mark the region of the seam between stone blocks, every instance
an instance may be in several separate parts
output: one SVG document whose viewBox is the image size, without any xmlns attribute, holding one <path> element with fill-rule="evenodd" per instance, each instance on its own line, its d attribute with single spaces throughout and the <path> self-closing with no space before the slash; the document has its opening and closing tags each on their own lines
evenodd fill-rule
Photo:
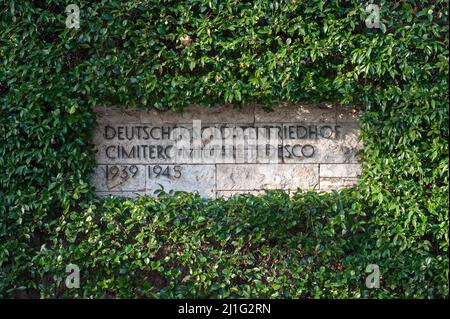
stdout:
<svg viewBox="0 0 450 319">
<path fill-rule="evenodd" d="M 319 162 L 318 173 L 318 190 L 321 190 L 320 179 L 321 181 L 321 171 L 320 173 L 321 169 L 321 165 Z"/>
<path fill-rule="evenodd" d="M 215 166 L 214 173 L 214 177 L 215 181 L 214 185 L 215 189 L 215 197 L 217 200 L 218 196 L 217 180 L 217 163 L 215 163 L 214 166 Z"/>
</svg>

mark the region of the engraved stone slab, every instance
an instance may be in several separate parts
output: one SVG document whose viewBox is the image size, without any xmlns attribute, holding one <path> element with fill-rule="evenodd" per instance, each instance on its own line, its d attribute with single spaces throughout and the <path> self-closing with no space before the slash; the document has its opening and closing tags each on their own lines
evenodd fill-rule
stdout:
<svg viewBox="0 0 450 319">
<path fill-rule="evenodd" d="M 358 154 L 362 146 L 357 120 L 360 112 L 357 108 L 324 103 L 316 105 L 281 103 L 268 112 L 258 105 L 247 105 L 238 110 L 230 106 L 208 107 L 193 105 L 182 112 L 128 109 L 117 107 L 96 107 L 97 124 L 93 129 L 93 142 L 96 153 L 97 166 L 92 177 L 93 184 L 99 197 L 118 196 L 135 198 L 140 195 L 155 195 L 159 190 L 197 192 L 205 198 L 229 197 L 235 194 L 257 194 L 272 189 L 294 190 L 298 189 L 324 191 L 356 186 L 361 170 Z"/>
</svg>

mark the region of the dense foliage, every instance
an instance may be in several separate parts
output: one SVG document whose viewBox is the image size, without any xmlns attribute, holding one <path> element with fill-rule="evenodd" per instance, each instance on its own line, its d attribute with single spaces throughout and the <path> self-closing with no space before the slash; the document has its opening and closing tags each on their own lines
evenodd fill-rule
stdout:
<svg viewBox="0 0 450 319">
<path fill-rule="evenodd" d="M 80 29 L 66 28 L 66 6 L 75 1 L 0 1 L 0 297 L 310 297 L 425 298 L 448 297 L 448 189 L 448 3 L 444 1 L 380 1 L 380 28 L 367 28 L 365 1 L 248 1 L 230 0 L 76 1 L 81 11 Z M 179 193 L 134 201 L 114 198 L 95 199 L 89 178 L 95 163 L 89 136 L 96 119 L 91 109 L 97 104 L 178 110 L 191 103 L 212 104 L 256 102 L 267 107 L 281 101 L 326 102 L 361 105 L 364 169 L 358 190 L 320 194 L 299 192 L 291 198 L 281 192 L 206 201 L 197 196 Z M 65 266 L 71 262 L 81 268 L 81 288 L 68 290 L 64 286 Z M 366 265 L 379 264 L 382 278 L 380 289 L 365 288 Z"/>
</svg>

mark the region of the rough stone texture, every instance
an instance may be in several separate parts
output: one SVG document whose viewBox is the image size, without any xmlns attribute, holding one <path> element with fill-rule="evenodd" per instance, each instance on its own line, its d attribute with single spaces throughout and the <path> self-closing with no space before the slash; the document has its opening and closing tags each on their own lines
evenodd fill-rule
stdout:
<svg viewBox="0 0 450 319">
<path fill-rule="evenodd" d="M 97 193 L 96 191 L 96 195 L 101 198 L 109 197 L 113 196 L 114 197 L 120 197 L 136 199 L 139 196 L 143 196 L 147 194 L 143 191 L 139 192 L 102 192 L 98 191 Z"/>
<path fill-rule="evenodd" d="M 272 112 L 267 112 L 260 108 L 255 108 L 255 123 L 272 123 L 276 122 L 293 123 L 336 123 L 335 105 L 325 104 L 327 103 L 316 105 L 295 105 L 284 103 L 274 106 Z"/>
<path fill-rule="evenodd" d="M 167 192 L 172 190 L 177 191 L 195 191 L 204 197 L 214 197 L 216 189 L 215 186 L 215 165 L 168 165 L 160 166 L 165 174 L 159 174 L 159 176 L 154 172 L 155 166 L 150 164 L 147 168 L 147 174 L 146 185 L 147 193 L 153 195 L 155 190 L 163 188 Z"/>
<path fill-rule="evenodd" d="M 94 109 L 94 111 L 97 115 L 97 123 L 106 124 L 123 124 L 136 123 L 140 123 L 140 116 L 142 111 L 135 109 L 126 109 L 115 107 L 105 107 L 99 106 Z"/>
<path fill-rule="evenodd" d="M 306 163 L 358 163 L 359 159 L 357 155 L 358 150 L 363 146 L 359 139 L 360 131 L 356 124 L 348 124 L 341 127 L 342 133 L 342 138 L 338 139 L 296 139 L 284 140 L 284 146 L 291 145 L 312 145 L 315 149 L 313 157 L 306 157 L 302 156 L 298 158 L 293 156 L 289 157 L 288 151 L 284 150 L 285 155 L 284 160 L 285 163 L 291 163 L 295 162 Z"/>
<path fill-rule="evenodd" d="M 320 177 L 358 177 L 361 173 L 361 168 L 360 164 L 321 164 L 320 167 Z"/>
<path fill-rule="evenodd" d="M 336 190 L 340 189 L 347 188 L 357 187 L 357 178 L 337 178 L 335 177 L 331 178 L 325 177 L 321 177 L 320 180 L 320 190 L 327 191 L 332 190 Z"/>
<path fill-rule="evenodd" d="M 157 124 L 192 124 L 192 120 L 199 120 L 206 124 L 224 123 L 237 124 L 254 123 L 254 113 L 255 105 L 248 105 L 244 106 L 240 109 L 233 108 L 227 105 L 218 107 L 208 107 L 197 105 L 193 105 L 181 112 L 175 111 L 167 111 L 163 112 L 155 110 L 141 112 L 140 123 Z"/>
<path fill-rule="evenodd" d="M 275 189 L 294 189 L 298 187 L 302 189 L 314 189 L 318 184 L 319 176 L 318 165 L 312 164 L 250 164 L 217 164 L 217 190 L 252 190 Z"/>
<path fill-rule="evenodd" d="M 234 195 L 240 195 L 244 194 L 253 195 L 258 195 L 266 192 L 262 190 L 260 191 L 217 191 L 216 193 L 216 197 L 219 198 L 219 197 L 228 198 L 232 197 Z"/>
<path fill-rule="evenodd" d="M 97 107 L 97 125 L 93 129 L 93 142 L 97 152 L 96 157 L 98 165 L 93 176 L 93 183 L 99 196 L 121 196 L 134 198 L 139 195 L 152 194 L 162 185 L 165 191 L 183 191 L 198 192 L 205 197 L 225 197 L 242 193 L 259 194 L 265 189 L 278 189 L 329 190 L 356 186 L 361 170 L 357 153 L 363 144 L 359 141 L 360 132 L 357 122 L 359 111 L 351 107 L 326 104 L 314 105 L 295 105 L 284 103 L 273 107 L 273 112 L 267 112 L 255 105 L 248 105 L 239 110 L 227 106 L 210 108 L 194 105 L 188 108 L 182 113 L 174 111 L 152 111 Z M 136 136 L 131 140 L 115 138 L 105 139 L 105 125 L 111 126 L 118 130 L 118 127 L 145 127 L 149 129 L 163 127 L 173 130 L 177 125 L 185 128 L 182 149 L 177 152 L 176 145 L 180 146 L 173 138 L 157 139 Z M 214 129 L 202 130 L 201 139 L 192 139 L 194 120 L 201 120 L 202 129 L 206 126 L 217 128 L 239 128 L 232 133 L 235 138 L 240 137 L 240 142 L 214 142 L 212 136 Z M 106 180 L 106 168 L 114 165 L 125 170 L 136 167 L 138 171 L 134 178 L 122 178 L 118 176 Z M 258 129 L 274 126 L 276 136 L 279 128 L 283 134 L 271 140 L 265 139 L 263 143 L 257 147 L 254 141 L 256 131 L 262 137 Z M 298 136 L 298 127 L 310 127 L 321 129 L 333 128 L 328 136 Z M 149 176 L 149 170 L 158 165 L 163 173 L 159 177 Z M 118 158 L 117 147 L 129 152 L 134 148 L 136 153 L 130 156 L 122 153 Z M 308 144 L 314 148 L 314 156 L 308 157 L 309 146 L 302 150 L 307 152 L 303 155 L 300 150 Z M 182 172 L 180 178 L 175 178 L 175 167 Z M 266 152 L 266 144 L 270 144 L 270 157 Z M 215 154 L 221 156 L 223 151 L 229 156 L 224 157 L 210 156 Z M 290 135 L 294 125 L 297 134 Z M 108 158 L 106 151 L 110 145 L 116 148 L 109 148 Z M 336 133 L 336 125 L 340 131 L 340 135 Z"/>
</svg>

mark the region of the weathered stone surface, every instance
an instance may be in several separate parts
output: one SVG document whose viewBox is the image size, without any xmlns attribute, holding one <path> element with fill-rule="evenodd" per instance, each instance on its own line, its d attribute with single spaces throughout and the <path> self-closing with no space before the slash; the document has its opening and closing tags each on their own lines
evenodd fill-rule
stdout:
<svg viewBox="0 0 450 319">
<path fill-rule="evenodd" d="M 357 187 L 357 178 L 339 178 L 335 177 L 331 178 L 327 177 L 321 177 L 320 180 L 320 190 L 328 191 L 331 190 L 336 190 L 340 189 L 347 188 Z"/>
<path fill-rule="evenodd" d="M 294 189 L 298 187 L 302 189 L 314 189 L 318 184 L 319 174 L 318 169 L 318 165 L 306 164 L 229 164 L 217 164 L 217 190 L 251 190 L 274 189 Z"/>
<path fill-rule="evenodd" d="M 211 107 L 206 107 L 198 105 L 191 105 L 182 112 L 174 111 L 162 111 L 154 110 L 141 112 L 140 123 L 159 124 L 192 124 L 192 120 L 201 120 L 204 124 L 223 123 L 242 123 L 247 124 L 254 123 L 254 105 L 245 105 L 240 109 L 233 108 L 229 106 Z"/>
<path fill-rule="evenodd" d="M 166 193 L 172 190 L 176 191 L 197 192 L 204 197 L 214 197 L 216 189 L 215 184 L 215 165 L 147 165 L 146 183 L 147 193 L 153 195 L 155 191 L 162 188 Z"/>
<path fill-rule="evenodd" d="M 266 192 L 261 190 L 262 191 L 218 191 L 216 192 L 216 196 L 217 198 L 221 197 L 228 198 L 232 197 L 234 195 L 240 195 L 245 194 L 254 195 L 258 195 Z"/>
<path fill-rule="evenodd" d="M 336 123 L 336 113 L 335 106 L 330 104 L 310 105 L 295 105 L 284 103 L 282 103 L 273 107 L 273 112 L 267 112 L 261 108 L 255 108 L 255 123 L 272 123 L 276 122 L 293 123 Z"/>
<path fill-rule="evenodd" d="M 137 109 L 125 109 L 121 108 L 105 107 L 100 106 L 93 109 L 97 116 L 97 123 L 108 124 L 121 124 L 140 123 L 140 119 L 141 111 Z"/>
<path fill-rule="evenodd" d="M 326 104 L 316 105 L 289 105 L 285 103 L 274 107 L 274 112 L 267 112 L 259 107 L 248 105 L 239 110 L 228 106 L 209 108 L 193 105 L 181 113 L 173 111 L 152 111 L 97 107 L 97 122 L 93 136 L 98 166 L 93 177 L 93 183 L 99 196 L 116 195 L 135 198 L 138 194 L 153 194 L 162 185 L 165 191 L 198 191 L 203 197 L 229 196 L 236 193 L 249 193 L 256 194 L 266 189 L 313 189 L 328 190 L 354 186 L 360 173 L 359 159 L 357 153 L 362 146 L 359 137 L 360 131 L 356 122 L 358 112 L 349 107 L 338 107 Z M 111 173 L 107 177 L 106 170 L 115 167 Z M 158 166 L 159 174 L 152 170 Z M 216 140 L 217 135 L 222 139 Z"/>
<path fill-rule="evenodd" d="M 137 191 L 133 192 L 122 192 L 118 191 L 112 192 L 101 192 L 100 191 L 96 192 L 96 194 L 97 196 L 102 198 L 114 196 L 112 197 L 119 197 L 130 198 L 135 199 L 140 196 L 144 196 L 146 194 L 144 191 L 138 192 Z"/>
<path fill-rule="evenodd" d="M 359 164 L 320 164 L 320 177 L 358 177 L 361 173 L 361 165 Z"/>
<path fill-rule="evenodd" d="M 97 191 L 104 192 L 108 192 L 113 191 L 117 192 L 130 191 L 145 191 L 145 165 L 98 165 L 95 170 L 92 180 L 93 180 L 93 184 Z"/>
<path fill-rule="evenodd" d="M 360 130 L 355 124 L 349 124 L 341 127 L 341 137 L 336 139 L 333 138 L 329 139 L 324 138 L 318 139 L 296 139 L 284 140 L 284 149 L 283 151 L 285 163 L 292 163 L 296 162 L 305 163 L 358 163 L 359 159 L 357 154 L 362 146 L 360 139 Z M 313 155 L 309 156 L 312 152 L 311 145 L 314 149 Z"/>
</svg>

